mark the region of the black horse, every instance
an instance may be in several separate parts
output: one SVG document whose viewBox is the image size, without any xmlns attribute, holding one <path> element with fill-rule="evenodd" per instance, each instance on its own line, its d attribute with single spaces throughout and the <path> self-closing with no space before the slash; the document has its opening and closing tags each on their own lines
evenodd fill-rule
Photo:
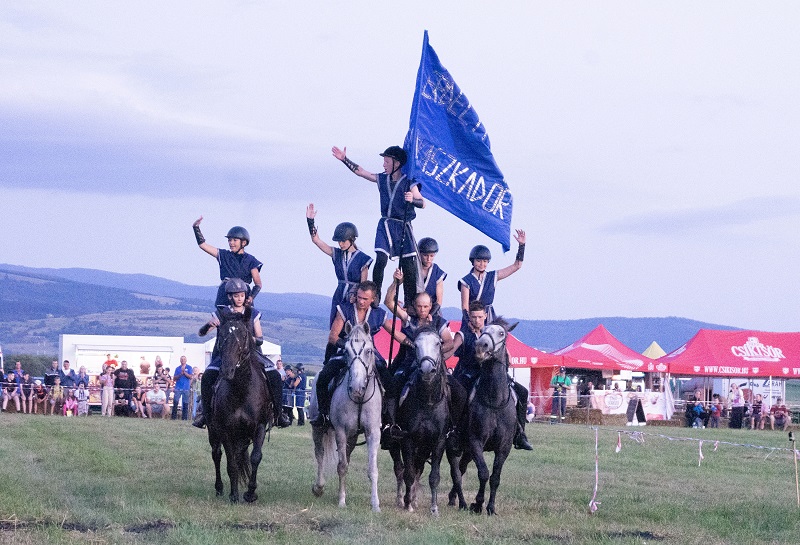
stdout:
<svg viewBox="0 0 800 545">
<path fill-rule="evenodd" d="M 509 331 L 514 328 L 499 318 L 485 328 L 476 343 L 476 358 L 482 363 L 479 377 L 470 395 L 465 423 L 466 451 L 462 457 L 456 449 L 448 448 L 453 486 L 449 495 L 449 505 L 453 506 L 457 496 L 460 508 L 465 509 L 466 505 L 462 489 L 462 478 L 471 459 L 476 463 L 479 481 L 479 489 L 474 502 L 470 506 L 471 511 L 478 514 L 482 512 L 486 484 L 490 477 L 489 469 L 484 458 L 484 452 L 493 451 L 495 455 L 491 475 L 489 500 L 486 506 L 487 514 L 495 514 L 495 500 L 503 465 L 511 450 L 517 428 L 516 397 L 510 385 L 507 372 L 508 360 L 506 341 Z M 457 461 L 460 465 L 456 471 L 452 469 Z"/>
<path fill-rule="evenodd" d="M 445 449 L 446 434 L 451 429 L 451 418 L 449 406 L 450 391 L 442 351 L 442 343 L 439 333 L 434 329 L 429 327 L 418 330 L 415 340 L 416 359 L 417 369 L 410 379 L 408 387 L 401 397 L 397 420 L 402 429 L 406 431 L 399 443 L 393 444 L 390 450 L 394 463 L 394 470 L 397 481 L 397 505 L 412 512 L 417 505 L 417 489 L 426 461 L 430 460 L 431 466 L 429 478 L 431 493 L 431 514 L 438 517 L 438 487 L 440 480 L 440 465 Z M 401 492 L 405 483 L 405 494 Z"/>
<path fill-rule="evenodd" d="M 243 496 L 246 502 L 256 502 L 257 470 L 262 457 L 262 448 L 268 425 L 272 420 L 272 401 L 269 389 L 263 376 L 263 365 L 254 354 L 255 342 L 250 326 L 251 310 L 249 306 L 243 314 L 234 314 L 224 317 L 218 328 L 217 347 L 222 360 L 219 377 L 214 388 L 208 432 L 216 474 L 215 489 L 218 496 L 222 495 L 223 489 L 220 467 L 223 446 L 226 454 L 227 471 L 231 486 L 230 499 L 232 503 L 239 503 L 239 484 L 247 484 L 247 490 Z M 248 449 L 252 442 L 253 448 L 248 457 Z"/>
</svg>

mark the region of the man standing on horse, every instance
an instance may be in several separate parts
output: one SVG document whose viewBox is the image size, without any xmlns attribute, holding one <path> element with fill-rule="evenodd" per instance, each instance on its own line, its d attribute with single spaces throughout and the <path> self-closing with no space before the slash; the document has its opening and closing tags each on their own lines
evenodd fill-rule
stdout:
<svg viewBox="0 0 800 545">
<path fill-rule="evenodd" d="M 475 344 L 486 323 L 486 312 L 483 304 L 479 301 L 472 301 L 469 305 L 469 319 L 467 328 L 463 328 L 455 334 L 453 345 L 454 349 L 454 355 L 459 359 L 452 376 L 463 386 L 467 393 L 471 392 L 479 375 L 480 365 L 475 356 Z M 525 430 L 528 395 L 528 390 L 509 377 L 517 398 L 517 419 L 518 423 L 517 432 L 514 439 L 514 447 L 518 449 L 533 450 L 524 431 Z"/>
<path fill-rule="evenodd" d="M 371 307 L 378 291 L 376 285 L 370 281 L 364 281 L 357 286 L 355 303 L 344 302 L 337 306 L 337 315 L 331 327 L 325 354 L 323 368 L 317 376 L 315 383 L 318 408 L 318 416 L 309 423 L 316 426 L 325 426 L 329 422 L 330 406 L 332 394 L 329 390 L 330 383 L 348 365 L 344 358 L 335 357 L 341 348 L 341 340 L 345 339 L 348 331 L 355 327 L 367 323 L 373 338 L 382 328 L 391 334 L 392 321 L 386 318 L 386 310 Z M 382 356 L 376 351 L 375 356 L 377 369 L 382 382 L 385 386 L 390 383 L 390 377 L 386 363 Z M 398 330 L 394 336 L 398 342 L 408 344 L 412 343 Z"/>
<path fill-rule="evenodd" d="M 378 223 L 374 246 L 377 253 L 372 277 L 377 289 L 374 307 L 379 305 L 385 268 L 390 258 L 398 258 L 405 275 L 404 294 L 407 308 L 411 304 L 417 292 L 416 268 L 415 259 L 417 249 L 411 224 L 416 215 L 414 208 L 424 208 L 425 202 L 420 192 L 421 184 L 408 178 L 400 171 L 407 161 L 407 152 L 399 146 L 391 146 L 382 153 L 384 173 L 370 173 L 346 157 L 346 147 L 342 150 L 334 146 L 332 152 L 335 158 L 341 161 L 355 174 L 369 181 L 377 184 L 380 198 L 381 218 Z"/>
<path fill-rule="evenodd" d="M 291 423 L 283 412 L 281 404 L 282 394 L 282 380 L 280 374 L 269 360 L 262 355 L 260 347 L 263 342 L 263 336 L 260 320 L 261 313 L 254 308 L 251 311 L 250 328 L 255 340 L 256 347 L 252 353 L 264 364 L 266 381 L 273 399 L 273 412 L 275 423 L 278 427 L 288 427 Z M 227 282 L 225 288 L 229 301 L 229 305 L 219 306 L 212 316 L 211 320 L 201 328 L 200 333 L 202 337 L 213 328 L 219 326 L 225 316 L 234 313 L 244 314 L 248 288 L 247 284 L 242 279 L 234 278 Z M 201 380 L 201 406 L 202 410 L 191 425 L 202 429 L 206 424 L 210 415 L 213 388 L 219 375 L 221 360 L 218 343 L 214 346 L 211 363 L 206 369 Z"/>
<path fill-rule="evenodd" d="M 416 287 L 417 294 L 426 293 L 430 296 L 432 306 L 431 315 L 441 315 L 444 287 L 444 281 L 447 275 L 434 261 L 439 249 L 438 243 L 434 238 L 426 237 L 418 241 L 418 253 Z M 389 303 L 390 291 L 394 302 L 393 285 L 391 286 L 384 302 L 388 308 L 393 309 L 394 303 Z M 405 307 L 404 310 L 409 314 L 413 314 L 415 310 L 413 305 L 411 308 Z"/>
</svg>

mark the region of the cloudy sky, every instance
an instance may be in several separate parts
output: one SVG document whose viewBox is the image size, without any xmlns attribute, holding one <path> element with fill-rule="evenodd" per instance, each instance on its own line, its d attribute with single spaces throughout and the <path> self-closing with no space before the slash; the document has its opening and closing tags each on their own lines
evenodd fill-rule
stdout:
<svg viewBox="0 0 800 545">
<path fill-rule="evenodd" d="M 524 269 L 500 284 L 496 307 L 505 314 L 534 319 L 564 319 L 603 316 L 680 316 L 728 325 L 776 331 L 800 330 L 800 248 L 795 241 L 800 230 L 800 7 L 796 3 L 680 2 L 460 2 L 68 2 L 2 2 L 0 11 L 0 262 L 37 267 L 83 267 L 160 276 L 191 284 L 215 284 L 216 262 L 196 248 L 190 224 L 202 214 L 205 238 L 223 247 L 229 226 L 245 224 L 254 239 L 250 251 L 265 263 L 266 290 L 331 294 L 335 286 L 331 262 L 309 242 L 303 214 L 308 201 L 319 208 L 317 223 L 328 241 L 337 222 L 349 220 L 359 225 L 361 247 L 370 253 L 379 211 L 376 189 L 331 158 L 331 145 L 347 146 L 349 157 L 375 173 L 381 170 L 380 150 L 405 139 L 424 29 L 441 60 L 469 98 L 488 130 L 495 156 L 514 194 L 514 227 L 527 229 L 529 241 Z M 510 264 L 514 255 L 432 204 L 415 221 L 416 236 L 435 236 L 443 247 L 437 262 L 448 272 L 444 304 L 457 305 L 456 280 L 468 272 L 467 252 L 475 244 L 489 245 L 497 268 Z"/>
</svg>

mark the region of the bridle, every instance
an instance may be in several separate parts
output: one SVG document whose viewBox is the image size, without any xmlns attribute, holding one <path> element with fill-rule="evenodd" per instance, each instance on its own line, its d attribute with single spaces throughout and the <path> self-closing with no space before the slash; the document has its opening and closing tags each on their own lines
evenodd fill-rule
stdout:
<svg viewBox="0 0 800 545">
<path fill-rule="evenodd" d="M 369 343 L 365 341 L 361 341 L 361 346 L 355 351 L 355 341 L 348 341 L 348 355 L 351 356 L 349 363 L 351 370 L 354 365 L 359 364 L 363 367 L 365 374 L 365 391 L 371 382 L 373 387 L 369 397 L 358 399 L 353 398 L 352 388 L 353 372 L 348 372 L 348 380 L 347 389 L 350 400 L 358 405 L 362 405 L 371 400 L 374 395 L 377 388 L 376 381 L 373 380 L 376 374 L 376 368 L 373 354 L 373 360 L 371 364 L 365 360 L 365 351 L 368 347 Z"/>
</svg>

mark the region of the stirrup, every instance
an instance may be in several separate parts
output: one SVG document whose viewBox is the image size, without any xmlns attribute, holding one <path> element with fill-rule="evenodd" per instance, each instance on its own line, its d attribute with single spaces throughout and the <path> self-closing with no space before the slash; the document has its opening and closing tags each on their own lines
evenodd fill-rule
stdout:
<svg viewBox="0 0 800 545">
<path fill-rule="evenodd" d="M 201 413 L 197 418 L 196 417 L 192 423 L 192 426 L 202 429 L 205 428 L 206 424 L 206 420 L 205 415 Z"/>
</svg>

